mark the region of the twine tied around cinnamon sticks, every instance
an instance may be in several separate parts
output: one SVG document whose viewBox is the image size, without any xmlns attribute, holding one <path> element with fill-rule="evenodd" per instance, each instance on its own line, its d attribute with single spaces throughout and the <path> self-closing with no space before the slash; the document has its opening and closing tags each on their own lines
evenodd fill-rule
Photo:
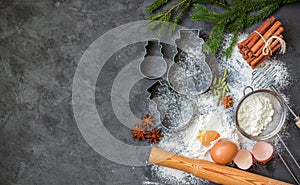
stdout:
<svg viewBox="0 0 300 185">
<path fill-rule="evenodd" d="M 240 52 L 249 65 L 254 69 L 270 56 L 274 53 L 280 48 L 279 53 L 283 54 L 284 53 L 285 53 L 286 48 L 286 44 L 281 33 L 285 30 L 284 29 L 281 22 L 276 20 L 277 19 L 273 16 L 269 18 L 259 27 L 246 39 L 238 44 L 238 48 L 240 49 Z"/>
<path fill-rule="evenodd" d="M 270 45 L 274 39 L 276 39 L 280 42 L 281 48 L 280 46 L 279 54 L 284 54 L 286 50 L 286 42 L 281 38 L 277 36 L 272 36 L 266 41 L 262 35 L 257 31 L 255 30 L 254 32 L 258 34 L 261 38 L 264 41 L 265 45 L 262 51 L 263 55 L 268 55 L 270 51 L 271 56 L 273 54 L 271 49 L 270 46 Z"/>
</svg>

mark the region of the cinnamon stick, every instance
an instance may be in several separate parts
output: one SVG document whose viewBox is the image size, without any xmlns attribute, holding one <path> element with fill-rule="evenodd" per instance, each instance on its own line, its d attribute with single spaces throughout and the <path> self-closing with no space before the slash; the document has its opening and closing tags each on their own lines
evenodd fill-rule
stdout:
<svg viewBox="0 0 300 185">
<path fill-rule="evenodd" d="M 244 55 L 248 56 L 248 53 L 252 50 L 245 50 L 244 53 Z"/>
<path fill-rule="evenodd" d="M 248 42 L 251 42 L 251 40 L 253 40 L 256 36 L 256 35 L 252 33 L 248 38 L 244 40 L 239 43 L 238 42 L 238 47 L 239 49 L 243 47 L 248 47 L 246 46 L 250 43 Z"/>
<path fill-rule="evenodd" d="M 252 37 L 252 33 L 248 38 L 244 40 L 239 43 L 238 44 L 238 48 L 241 49 L 249 43 L 253 36 Z"/>
<path fill-rule="evenodd" d="M 265 55 L 263 53 L 263 49 L 265 48 L 266 42 L 271 36 L 277 36 L 283 39 L 283 35 L 281 34 L 284 30 L 280 21 L 276 21 L 276 19 L 273 15 L 269 18 L 265 20 L 261 26 L 258 27 L 255 32 L 254 32 L 246 39 L 238 43 L 238 47 L 242 56 L 253 69 L 255 68 L 268 58 L 271 54 L 271 53 L 275 53 L 281 46 L 280 42 L 276 39 L 272 40 L 268 48 L 272 51 Z"/>
<path fill-rule="evenodd" d="M 274 34 L 282 24 L 280 23 L 282 22 L 276 21 L 272 27 L 263 35 L 263 38 L 266 40 Z M 259 49 L 261 46 L 265 44 L 263 40 L 264 39 L 260 39 L 253 47 L 251 47 L 252 52 L 256 53 Z M 284 29 L 282 30 L 281 28 L 282 32 Z"/>
<path fill-rule="evenodd" d="M 264 56 L 266 57 L 262 58 L 263 59 L 255 64 L 256 65 L 251 65 L 251 68 L 254 69 L 258 66 L 270 56 L 266 55 Z M 281 46 L 282 45 L 278 44 L 272 49 L 272 52 L 276 52 Z"/>
<path fill-rule="evenodd" d="M 264 22 L 256 31 L 260 33 L 262 35 L 263 35 L 273 26 L 276 21 L 276 18 L 273 16 L 272 16 Z M 255 35 L 253 39 L 251 39 L 251 41 L 246 45 L 250 48 L 252 48 L 255 44 L 256 43 L 261 39 L 259 35 L 257 33 L 253 32 L 254 33 L 251 33 Z"/>
<path fill-rule="evenodd" d="M 271 36 L 277 36 L 281 38 L 282 38 L 284 37 L 280 34 L 284 31 L 284 28 L 283 27 L 279 27 L 278 30 L 274 33 L 275 34 Z M 262 53 L 263 49 L 265 46 L 265 44 L 263 44 L 255 54 L 256 58 L 257 57 L 261 54 L 259 53 Z"/>
<path fill-rule="evenodd" d="M 263 53 L 261 53 L 259 57 L 258 57 L 254 60 L 250 62 L 251 67 L 253 66 L 257 66 L 261 63 L 267 58 L 271 55 L 270 51 L 267 55 L 263 55 Z M 272 53 L 276 52 L 279 47 L 281 46 L 279 41 L 277 40 L 275 40 L 270 46 Z"/>
<path fill-rule="evenodd" d="M 247 48 L 243 47 L 240 51 L 240 52 L 243 56 L 247 50 Z"/>
<path fill-rule="evenodd" d="M 249 50 L 248 55 L 250 57 L 251 57 L 255 54 L 250 50 Z"/>
<path fill-rule="evenodd" d="M 250 57 L 246 60 L 249 65 L 250 65 L 251 62 L 257 58 L 258 57 L 255 57 L 254 55 Z"/>
<path fill-rule="evenodd" d="M 264 60 L 270 56 L 271 56 L 271 53 L 268 53 L 268 55 L 263 55 L 263 53 L 262 52 L 258 52 L 260 53 L 256 56 L 257 55 L 253 55 L 250 59 L 249 57 L 247 61 L 249 65 L 254 65 L 254 64 L 263 62 Z M 272 52 L 273 53 L 277 51 L 275 50 L 274 52 L 273 49 L 279 42 L 280 41 L 276 40 L 269 45 L 271 46 L 269 46 Z M 265 57 L 266 56 L 268 57 Z"/>
<path fill-rule="evenodd" d="M 264 33 L 268 31 L 271 26 L 275 23 L 276 19 L 274 16 L 271 16 L 271 17 L 265 20 L 256 30 L 257 31 L 263 35 L 264 34 L 266 34 Z M 240 49 L 243 47 L 241 46 L 246 46 L 246 45 L 250 48 L 261 38 L 257 35 L 258 34 L 253 32 L 248 38 L 243 41 L 239 43 L 238 44 L 238 48 Z"/>
<path fill-rule="evenodd" d="M 242 55 L 243 59 L 247 61 L 249 57 L 246 55 Z"/>
</svg>

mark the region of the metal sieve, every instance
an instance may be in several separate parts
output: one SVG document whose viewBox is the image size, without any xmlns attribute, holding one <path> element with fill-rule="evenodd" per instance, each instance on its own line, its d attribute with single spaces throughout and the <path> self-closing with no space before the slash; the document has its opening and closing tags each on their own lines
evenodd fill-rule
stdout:
<svg viewBox="0 0 300 185">
<path fill-rule="evenodd" d="M 270 138 L 274 136 L 278 136 L 277 137 L 284 147 L 292 159 L 299 170 L 300 170 L 300 166 L 295 158 L 278 133 L 281 129 L 285 121 L 286 113 L 286 107 L 284 103 L 284 101 L 276 92 L 269 90 L 263 89 L 254 91 L 252 87 L 248 86 L 243 90 L 244 97 L 240 100 L 235 113 L 235 120 L 237 128 L 242 135 L 252 140 L 265 140 Z M 259 135 L 256 136 L 250 135 L 244 130 L 242 129 L 241 124 L 239 121 L 239 112 L 244 103 L 248 101 L 255 96 L 259 96 L 259 95 L 267 98 L 271 101 L 274 112 L 273 118 L 271 122 L 267 124 Z M 292 176 L 296 183 L 300 185 L 300 183 L 290 167 L 289 166 L 286 161 L 283 157 L 278 151 L 277 153 L 278 155 L 281 160 L 290 174 Z M 251 92 L 247 94 L 246 93 L 247 88 L 248 89 L 252 91 Z"/>
<path fill-rule="evenodd" d="M 243 91 L 244 96 L 240 101 L 237 107 L 235 114 L 235 120 L 237 128 L 241 134 L 248 138 L 252 140 L 265 140 L 270 138 L 276 135 L 281 129 L 285 121 L 286 113 L 286 108 L 282 99 L 275 92 L 265 89 L 258 90 L 254 91 L 252 87 L 248 86 Z M 274 112 L 271 122 L 270 122 L 262 129 L 260 134 L 256 135 L 251 135 L 244 130 L 242 125 L 243 123 L 239 121 L 239 117 L 240 111 L 242 106 L 244 106 L 246 102 L 250 101 L 256 96 L 262 96 L 269 99 L 272 104 L 272 105 Z M 251 92 L 247 94 L 246 93 L 247 89 L 251 90 Z"/>
</svg>

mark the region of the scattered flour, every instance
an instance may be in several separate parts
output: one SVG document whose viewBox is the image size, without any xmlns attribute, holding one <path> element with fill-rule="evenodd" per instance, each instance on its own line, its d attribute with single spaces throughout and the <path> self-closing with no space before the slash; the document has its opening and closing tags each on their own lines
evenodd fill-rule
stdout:
<svg viewBox="0 0 300 185">
<path fill-rule="evenodd" d="M 192 157 L 194 158 L 203 159 L 207 159 L 205 154 L 210 150 L 212 146 L 216 142 L 212 143 L 210 147 L 206 147 L 201 144 L 197 138 L 198 135 L 200 130 L 212 130 L 216 131 L 220 134 L 220 138 L 218 139 L 225 139 L 223 138 L 229 139 L 238 145 L 239 145 L 239 137 L 236 131 L 235 130 L 228 122 L 225 115 L 225 111 L 221 110 L 217 111 L 216 110 L 207 114 L 201 115 L 194 122 L 191 126 L 185 130 L 184 135 L 184 143 L 186 147 L 187 145 L 187 150 L 192 153 Z"/>
<path fill-rule="evenodd" d="M 238 121 L 241 129 L 245 131 L 248 135 L 254 136 L 258 136 L 263 130 L 273 119 L 274 111 L 272 103 L 270 99 L 261 95 L 252 95 L 252 98 L 249 98 L 248 101 L 246 100 L 242 103 L 240 108 L 238 112 Z"/>
<path fill-rule="evenodd" d="M 200 130 L 214 130 L 220 133 L 220 138 L 226 138 L 231 140 L 237 144 L 241 149 L 245 149 L 251 151 L 255 142 L 244 137 L 235 129 L 234 113 L 239 102 L 243 96 L 243 89 L 247 86 L 252 86 L 252 75 L 253 71 L 244 60 L 239 52 L 236 46 L 233 51 L 232 56 L 228 59 L 219 55 L 218 60 L 220 74 L 213 74 L 216 75 L 222 75 L 224 69 L 228 69 L 228 74 L 227 83 L 231 90 L 230 94 L 235 101 L 232 108 L 224 110 L 222 106 L 216 107 L 217 96 L 216 98 L 211 91 L 205 93 L 198 96 L 188 96 L 187 98 L 191 100 L 194 112 L 193 117 L 190 121 L 188 127 L 182 131 L 174 133 L 166 133 L 163 139 L 159 142 L 158 147 L 187 157 L 210 160 L 207 154 L 210 147 L 203 147 L 196 137 L 198 135 Z M 207 184 L 208 182 L 187 173 L 173 169 L 155 165 L 152 165 L 152 171 L 153 175 L 159 178 L 163 182 L 167 184 L 177 185 L 188 184 Z M 268 60 L 256 69 L 261 69 L 266 65 L 273 66 L 275 71 L 274 80 L 273 84 L 280 90 L 288 85 L 291 77 L 284 63 L 278 60 Z M 224 42 L 222 47 L 227 47 L 230 41 L 232 35 L 230 34 L 224 36 Z M 241 34 L 238 41 L 240 41 L 244 39 L 249 35 Z"/>
</svg>

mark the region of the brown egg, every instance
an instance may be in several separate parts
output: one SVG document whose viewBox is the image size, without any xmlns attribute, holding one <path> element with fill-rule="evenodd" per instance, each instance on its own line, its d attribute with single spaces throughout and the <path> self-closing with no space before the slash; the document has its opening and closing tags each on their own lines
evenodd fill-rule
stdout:
<svg viewBox="0 0 300 185">
<path fill-rule="evenodd" d="M 211 153 L 211 157 L 216 163 L 221 164 L 226 164 L 232 161 L 236 155 L 238 151 L 238 149 L 237 145 L 232 142 L 227 140 L 222 140 L 224 141 L 220 141 L 213 146 L 210 152 Z"/>
</svg>

